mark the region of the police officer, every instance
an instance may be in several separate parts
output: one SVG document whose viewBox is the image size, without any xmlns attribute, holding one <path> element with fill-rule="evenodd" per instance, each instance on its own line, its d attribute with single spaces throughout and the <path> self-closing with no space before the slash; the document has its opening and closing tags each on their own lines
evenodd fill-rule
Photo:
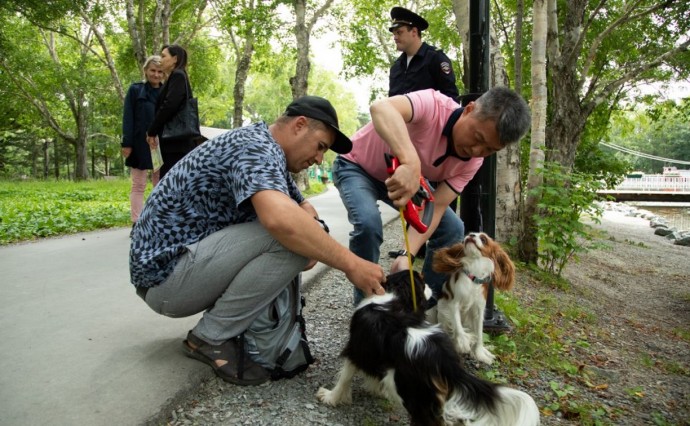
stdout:
<svg viewBox="0 0 690 426">
<path fill-rule="evenodd" d="M 419 90 L 432 88 L 458 101 L 458 92 L 455 82 L 455 77 L 450 60 L 440 49 L 421 41 L 421 32 L 429 27 L 428 22 L 420 16 L 410 10 L 400 7 L 393 7 L 390 13 L 392 21 L 389 30 L 393 35 L 397 50 L 403 52 L 390 69 L 389 96 L 399 95 Z"/>
</svg>

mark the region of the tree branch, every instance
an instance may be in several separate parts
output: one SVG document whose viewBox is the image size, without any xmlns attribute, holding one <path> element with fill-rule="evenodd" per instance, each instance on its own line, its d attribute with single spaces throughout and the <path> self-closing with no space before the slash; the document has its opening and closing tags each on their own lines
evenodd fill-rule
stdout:
<svg viewBox="0 0 690 426">
<path fill-rule="evenodd" d="M 72 144 L 76 143 L 76 138 L 63 130 L 52 115 L 45 99 L 40 96 L 41 91 L 37 87 L 34 81 L 29 77 L 20 72 L 13 72 L 7 65 L 4 57 L 0 57 L 0 67 L 5 70 L 6 76 L 10 79 L 26 100 L 34 106 L 47 124 L 52 129 L 61 137 Z M 30 87 L 35 94 L 32 94 L 25 86 L 25 85 Z"/>
<path fill-rule="evenodd" d="M 315 11 L 310 20 L 306 24 L 307 30 L 310 34 L 314 26 L 318 21 L 325 13 L 329 9 L 333 3 L 333 0 L 327 0 L 322 6 Z"/>
<path fill-rule="evenodd" d="M 510 39 L 507 28 L 508 26 L 501 10 L 498 0 L 494 0 L 495 8 L 497 12 L 499 26 L 505 38 L 506 49 L 513 52 L 513 47 L 510 42 Z"/>
<path fill-rule="evenodd" d="M 582 78 L 586 78 L 592 63 L 603 40 L 613 32 L 617 28 L 624 24 L 631 22 L 642 17 L 650 14 L 662 7 L 666 5 L 655 5 L 635 15 L 630 15 L 633 11 L 643 0 L 637 0 L 637 1 L 630 3 L 620 16 L 615 20 L 595 38 L 589 50 L 589 52 L 583 66 L 583 70 L 581 74 Z"/>
<path fill-rule="evenodd" d="M 104 54 L 104 60 L 109 70 L 114 83 L 117 94 L 121 103 L 124 103 L 125 95 L 123 87 L 113 59 L 106 41 L 101 32 L 96 27 L 91 19 L 82 11 L 79 11 L 82 18 L 90 28 L 98 41 L 101 48 Z"/>
<path fill-rule="evenodd" d="M 583 103 L 587 102 L 592 103 L 594 107 L 598 105 L 611 96 L 611 94 L 617 90 L 627 82 L 634 82 L 643 80 L 641 76 L 644 72 L 657 67 L 665 63 L 665 61 L 679 53 L 687 51 L 690 45 L 690 38 L 673 49 L 672 49 L 660 55 L 651 61 L 635 66 L 618 78 L 607 83 L 599 93 L 595 93 L 594 89 L 589 90 L 590 96 L 589 100 L 583 99 Z"/>
</svg>

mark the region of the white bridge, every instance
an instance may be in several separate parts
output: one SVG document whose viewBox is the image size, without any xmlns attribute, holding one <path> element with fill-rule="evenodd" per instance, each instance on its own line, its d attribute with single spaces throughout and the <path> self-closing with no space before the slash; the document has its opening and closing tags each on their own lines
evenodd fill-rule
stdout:
<svg viewBox="0 0 690 426">
<path fill-rule="evenodd" d="M 647 175 L 639 177 L 628 177 L 619 185 L 615 189 L 598 191 L 599 194 L 612 196 L 618 201 L 676 201 L 683 202 L 690 201 L 690 177 L 673 175 Z"/>
</svg>

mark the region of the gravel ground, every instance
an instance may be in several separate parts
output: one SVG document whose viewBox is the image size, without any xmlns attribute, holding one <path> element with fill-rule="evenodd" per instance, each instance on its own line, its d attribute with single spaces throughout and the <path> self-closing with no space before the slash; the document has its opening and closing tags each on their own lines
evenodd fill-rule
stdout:
<svg viewBox="0 0 690 426">
<path fill-rule="evenodd" d="M 529 392 L 543 409 L 553 384 L 570 385 L 581 402 L 594 403 L 610 412 L 599 424 L 634 425 L 690 425 L 690 347 L 689 343 L 690 297 L 690 248 L 670 245 L 664 238 L 655 236 L 645 219 L 625 217 L 618 212 L 607 212 L 599 228 L 607 230 L 610 248 L 585 254 L 579 263 L 570 263 L 564 274 L 573 284 L 569 291 L 550 289 L 564 304 L 573 303 L 592 312 L 597 318 L 595 330 L 588 329 L 589 348 L 582 351 L 582 368 L 592 372 L 589 378 L 605 378 L 606 387 L 597 387 L 588 381 L 559 376 L 547 371 L 530 371 L 524 382 L 508 384 Z M 340 365 L 338 355 L 344 344 L 352 308 L 352 287 L 341 272 L 330 270 L 305 289 L 307 304 L 305 310 L 310 346 L 317 362 L 298 377 L 253 387 L 238 387 L 213 378 L 205 382 L 193 393 L 166 409 L 153 424 L 184 425 L 367 425 L 408 424 L 405 410 L 364 392 L 356 379 L 353 389 L 353 405 L 334 408 L 321 405 L 314 396 L 319 387 L 332 385 Z M 514 293 L 525 310 L 538 302 L 544 287 L 534 283 L 526 272 L 520 271 Z M 402 246 L 400 222 L 394 221 L 385 230 L 386 240 L 382 248 L 383 255 Z M 544 425 L 594 424 L 549 413 L 541 418 Z M 380 262 L 387 269 L 390 261 L 384 257 Z"/>
</svg>

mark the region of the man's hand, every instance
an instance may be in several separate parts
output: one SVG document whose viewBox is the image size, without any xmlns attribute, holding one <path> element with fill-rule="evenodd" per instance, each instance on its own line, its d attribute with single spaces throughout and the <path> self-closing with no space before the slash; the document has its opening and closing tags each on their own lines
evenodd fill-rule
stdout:
<svg viewBox="0 0 690 426">
<path fill-rule="evenodd" d="M 381 284 L 385 282 L 385 273 L 380 265 L 367 261 L 357 256 L 348 249 L 329 236 L 314 217 L 315 210 L 309 207 L 308 203 L 299 206 L 284 193 L 273 190 L 266 190 L 258 192 L 251 197 L 251 201 L 256 211 L 260 222 L 272 236 L 286 248 L 309 259 L 314 259 L 344 272 L 349 280 L 367 295 L 376 294 L 383 295 L 385 291 Z"/>
<path fill-rule="evenodd" d="M 386 292 L 382 284 L 385 283 L 385 274 L 382 267 L 380 265 L 358 258 L 358 263 L 356 267 L 349 271 L 345 271 L 347 277 L 354 285 L 365 293 L 365 296 L 369 296 L 373 294 L 382 295 Z"/>
<path fill-rule="evenodd" d="M 397 207 L 403 207 L 416 192 L 419 186 L 419 179 L 421 175 L 421 165 L 419 157 L 409 135 L 406 124 L 412 120 L 413 112 L 410 100 L 404 96 L 396 96 L 374 102 L 370 108 L 372 122 L 377 133 L 388 145 L 391 149 L 393 156 L 397 157 L 399 164 L 392 176 L 385 181 L 389 197 Z"/>
<path fill-rule="evenodd" d="M 395 171 L 392 176 L 388 178 L 385 182 L 388 192 L 388 196 L 396 207 L 404 207 L 409 200 L 414 196 L 419 188 L 420 183 L 419 179 L 420 179 L 419 171 L 414 167 L 402 163 Z"/>
<path fill-rule="evenodd" d="M 409 264 L 407 256 L 399 256 L 391 263 L 390 272 L 392 274 L 401 271 L 405 270 L 409 270 Z M 412 259 L 414 259 L 414 256 L 412 256 Z"/>
</svg>

